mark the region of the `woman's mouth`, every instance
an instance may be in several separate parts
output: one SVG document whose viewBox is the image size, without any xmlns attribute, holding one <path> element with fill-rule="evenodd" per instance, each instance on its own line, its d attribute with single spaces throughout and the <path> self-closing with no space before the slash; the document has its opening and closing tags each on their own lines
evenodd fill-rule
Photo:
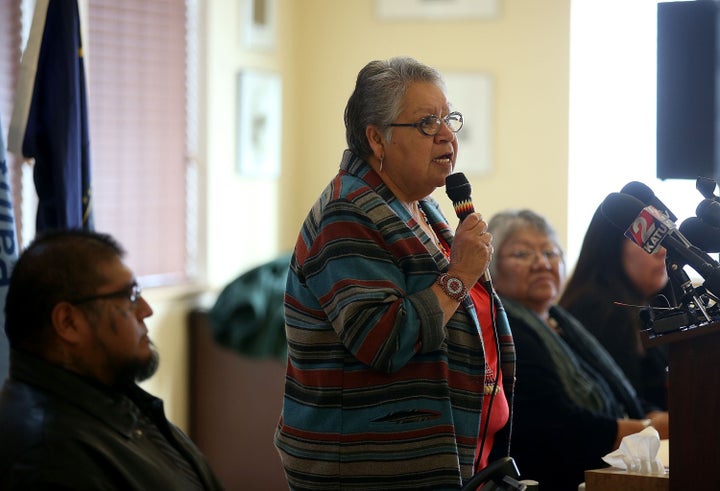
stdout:
<svg viewBox="0 0 720 491">
<path fill-rule="evenodd" d="M 453 155 L 452 153 L 447 153 L 434 158 L 433 162 L 441 164 L 448 164 L 452 163 L 452 159 Z"/>
</svg>

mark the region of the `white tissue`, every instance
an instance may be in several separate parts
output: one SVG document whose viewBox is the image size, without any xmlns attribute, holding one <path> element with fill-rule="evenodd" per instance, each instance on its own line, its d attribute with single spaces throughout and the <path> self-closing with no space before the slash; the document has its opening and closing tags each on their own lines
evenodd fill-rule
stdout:
<svg viewBox="0 0 720 491">
<path fill-rule="evenodd" d="M 619 448 L 603 457 L 603 461 L 614 467 L 633 472 L 645 474 L 664 474 L 665 470 L 662 461 L 658 455 L 660 447 L 660 439 L 657 430 L 651 427 L 647 427 L 641 432 L 626 436 L 621 441 Z"/>
</svg>

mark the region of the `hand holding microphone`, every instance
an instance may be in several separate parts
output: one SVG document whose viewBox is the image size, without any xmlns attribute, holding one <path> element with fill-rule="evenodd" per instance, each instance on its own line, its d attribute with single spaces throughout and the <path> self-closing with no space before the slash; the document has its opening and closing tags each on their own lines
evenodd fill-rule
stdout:
<svg viewBox="0 0 720 491">
<path fill-rule="evenodd" d="M 475 213 L 474 207 L 471 198 L 471 186 L 463 173 L 450 174 L 446 179 L 446 193 L 452 201 L 456 213 L 460 221 L 453 242 L 451 254 L 451 267 L 454 273 L 473 275 L 475 279 L 480 278 L 487 289 L 492 290 L 491 278 L 488 269 L 493 251 L 492 242 L 492 235 L 487 232 L 487 224 L 479 213 Z"/>
<path fill-rule="evenodd" d="M 451 253 L 451 271 L 464 273 L 475 278 L 471 284 L 479 279 L 484 282 L 489 280 L 489 274 L 487 270 L 493 253 L 492 236 L 487 230 L 487 224 L 479 213 L 473 212 L 457 226 Z"/>
</svg>

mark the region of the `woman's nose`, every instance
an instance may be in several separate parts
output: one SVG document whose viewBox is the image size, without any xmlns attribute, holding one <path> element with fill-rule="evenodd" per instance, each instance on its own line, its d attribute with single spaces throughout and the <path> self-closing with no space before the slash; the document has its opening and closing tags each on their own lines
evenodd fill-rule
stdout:
<svg viewBox="0 0 720 491">
<path fill-rule="evenodd" d="M 533 256 L 531 266 L 535 267 L 539 266 L 545 269 L 552 269 L 552 264 L 550 260 L 546 255 L 546 254 L 540 251 L 535 251 Z"/>
<path fill-rule="evenodd" d="M 435 136 L 436 140 L 443 141 L 452 141 L 456 137 L 456 133 L 453 132 L 445 121 L 441 120 L 441 124 L 439 129 Z"/>
</svg>

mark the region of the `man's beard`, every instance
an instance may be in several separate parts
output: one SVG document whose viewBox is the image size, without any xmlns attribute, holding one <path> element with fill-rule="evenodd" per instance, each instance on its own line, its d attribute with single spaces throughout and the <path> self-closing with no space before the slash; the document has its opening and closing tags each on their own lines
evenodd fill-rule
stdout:
<svg viewBox="0 0 720 491">
<path fill-rule="evenodd" d="M 154 344 L 150 339 L 149 344 L 151 354 L 150 358 L 143 360 L 136 360 L 131 363 L 127 363 L 124 367 L 118 374 L 115 385 L 120 387 L 142 382 L 152 377 L 156 372 L 159 366 L 159 352 Z"/>
<path fill-rule="evenodd" d="M 149 379 L 155 374 L 159 366 L 159 353 L 156 347 L 152 341 L 149 341 L 149 344 L 151 353 L 151 357 L 143 363 L 136 366 L 134 374 L 134 382 L 139 383 Z"/>
</svg>

